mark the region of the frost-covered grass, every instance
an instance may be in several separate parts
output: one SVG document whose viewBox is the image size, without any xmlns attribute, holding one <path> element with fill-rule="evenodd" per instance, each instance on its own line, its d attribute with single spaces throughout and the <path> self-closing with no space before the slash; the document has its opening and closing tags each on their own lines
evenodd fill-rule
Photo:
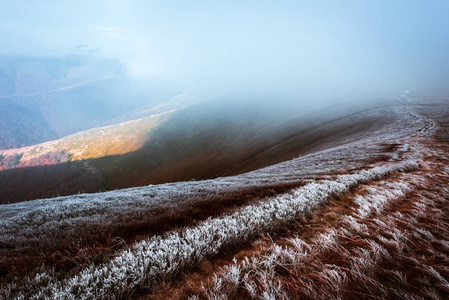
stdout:
<svg viewBox="0 0 449 300">
<path fill-rule="evenodd" d="M 371 149 L 356 143 L 328 150 L 315 153 L 245 174 L 208 180 L 171 183 L 92 194 L 85 194 L 4 205 L 0 205 L 0 244 L 16 245 L 23 243 L 36 242 L 48 238 L 66 236 L 75 240 L 81 228 L 85 231 L 94 226 L 95 230 L 115 224 L 124 224 L 136 220 L 141 220 L 152 216 L 151 212 L 173 210 L 189 203 L 199 202 L 205 198 L 248 189 L 268 188 L 273 186 L 273 178 L 275 178 L 275 186 L 301 184 L 302 179 L 319 174 L 326 174 L 339 170 L 364 166 L 367 153 L 380 151 L 380 147 L 373 145 Z"/>
<path fill-rule="evenodd" d="M 265 249 L 260 249 L 252 256 L 226 266 L 197 288 L 198 293 L 194 298 L 198 299 L 209 298 L 219 299 L 238 298 L 269 299 L 346 299 L 350 298 L 385 299 L 446 299 L 449 295 L 449 249 L 447 240 L 449 233 L 446 180 L 448 173 L 440 172 L 438 181 L 429 181 L 429 176 L 406 174 L 400 176 L 394 180 L 382 181 L 362 187 L 352 199 L 354 206 L 335 224 L 333 209 L 325 212 L 315 224 L 311 224 L 314 229 L 314 237 L 302 239 L 300 230 L 299 236 L 282 241 L 283 246 L 273 243 Z"/>
<path fill-rule="evenodd" d="M 416 170 L 418 166 L 415 162 L 407 161 L 399 163 L 381 166 L 347 175 L 339 175 L 336 180 L 309 183 L 305 186 L 255 205 L 246 206 L 229 215 L 208 220 L 194 227 L 141 241 L 130 248 L 120 252 L 110 261 L 102 265 L 89 267 L 69 279 L 59 282 L 49 274 L 38 274 L 36 278 L 29 281 L 31 286 L 26 293 L 23 289 L 18 293 L 25 293 L 27 297 L 35 298 L 44 297 L 63 299 L 85 298 L 89 299 L 98 298 L 119 298 L 125 295 L 132 294 L 135 290 L 150 287 L 156 283 L 170 278 L 182 271 L 195 266 L 203 259 L 252 239 L 259 235 L 276 230 L 295 220 L 302 215 L 306 214 L 332 197 L 346 192 L 357 185 L 381 178 L 395 172 Z M 3 290 L 7 291 L 17 291 L 12 285 Z"/>
<path fill-rule="evenodd" d="M 92 260 L 88 253 L 79 273 L 72 270 L 63 276 L 51 267 L 44 266 L 32 276 L 0 287 L 0 298 L 14 298 L 69 299 L 120 298 L 133 295 L 137 291 L 147 291 L 163 282 L 167 282 L 219 253 L 237 249 L 239 245 L 265 234 L 278 231 L 293 220 L 309 215 L 321 204 L 361 184 L 376 180 L 394 172 L 416 170 L 416 163 L 407 161 L 353 173 L 354 169 L 366 168 L 372 163 L 382 161 L 399 161 L 423 156 L 414 140 L 397 140 L 427 122 L 421 119 L 410 122 L 410 128 L 404 129 L 404 119 L 397 123 L 397 127 L 383 128 L 371 136 L 353 141 L 345 141 L 342 146 L 326 149 L 279 164 L 241 175 L 211 180 L 174 183 L 95 194 L 88 194 L 0 206 L 0 249 L 19 247 L 43 247 L 41 239 L 47 239 L 49 244 L 57 239 L 79 241 L 80 237 L 91 236 L 93 241 L 103 233 L 112 234 L 105 229 L 111 226 L 126 226 L 137 220 L 154 218 L 158 222 L 157 216 L 171 211 L 189 213 L 186 207 L 198 208 L 211 203 L 203 199 L 214 200 L 245 189 L 252 190 L 262 189 L 263 193 L 245 194 L 250 198 L 261 199 L 231 205 L 222 211 L 215 211 L 212 218 L 200 223 L 201 217 L 188 224 L 178 224 L 178 229 L 185 225 L 192 226 L 148 238 L 116 253 L 114 257 L 103 263 Z M 390 183 L 375 189 L 366 188 L 355 200 L 357 208 L 342 221 L 348 229 L 342 232 L 335 228 L 320 232 L 312 242 L 297 238 L 289 240 L 289 249 L 274 245 L 257 270 L 245 273 L 241 261 L 230 267 L 224 277 L 217 273 L 216 283 L 206 285 L 204 293 L 215 299 L 236 295 L 243 290 L 250 297 L 271 299 L 291 296 L 288 283 L 283 277 L 286 271 L 290 278 L 299 278 L 292 285 L 303 286 L 315 299 L 320 287 L 313 278 L 325 287 L 334 286 L 336 295 L 344 293 L 347 283 L 357 277 L 361 283 L 383 289 L 368 275 L 394 251 L 403 251 L 410 240 L 416 237 L 435 238 L 440 247 L 448 249 L 448 243 L 427 226 L 418 227 L 413 236 L 401 229 L 391 229 L 396 225 L 380 217 L 384 211 L 390 209 L 394 199 L 400 199 L 410 191 L 410 182 Z M 305 263 L 309 257 L 325 257 L 339 256 L 351 260 L 347 268 L 355 271 L 350 277 L 338 264 L 310 261 L 317 268 L 318 276 L 301 276 L 291 265 L 281 263 L 298 254 Z M 441 268 L 430 264 L 423 268 L 430 275 L 422 279 L 429 295 L 438 295 L 431 283 L 432 278 L 448 278 Z M 409 218 L 406 213 L 396 216 L 416 225 L 420 217 L 426 217 L 427 203 L 417 201 L 413 216 Z M 305 186 L 275 197 L 265 192 L 273 187 L 273 182 L 279 186 L 292 186 L 310 182 Z M 360 236 L 374 228 L 373 224 L 386 230 L 377 240 L 359 240 Z M 408 272 L 392 269 L 391 276 L 406 283 L 409 279 Z M 345 238 L 353 242 L 349 253 L 340 243 Z M 84 256 L 86 249 L 80 249 L 79 256 Z M 401 291 L 395 296 L 409 295 Z M 435 254 L 442 249 L 430 249 Z M 351 295 L 359 297 L 368 296 L 364 294 Z"/>
<path fill-rule="evenodd" d="M 397 148 L 392 152 L 383 144 L 369 144 L 362 140 L 337 147 L 309 154 L 275 165 L 240 175 L 200 181 L 180 182 L 91 194 L 85 194 L 4 205 L 0 205 L 0 256 L 4 257 L 0 262 L 0 274 L 11 274 L 13 269 L 25 273 L 45 262 L 52 261 L 61 272 L 66 272 L 70 268 L 77 269 L 92 261 L 102 261 L 119 249 L 123 248 L 124 242 L 131 243 L 143 237 L 181 227 L 225 212 L 279 193 L 283 193 L 306 182 L 322 178 L 335 179 L 334 174 L 367 167 L 367 158 L 374 156 L 394 156 L 399 160 L 409 156 L 408 146 L 403 149 Z M 23 260 L 23 256 L 28 256 L 28 261 Z M 92 253 L 89 258 L 86 253 Z"/>
<path fill-rule="evenodd" d="M 136 240 L 188 225 L 194 225 L 196 222 L 234 210 L 238 207 L 263 200 L 263 198 L 286 192 L 301 185 L 302 181 L 293 181 L 287 184 L 244 186 L 222 184 L 215 190 L 211 190 L 209 184 L 202 188 L 199 182 L 186 183 L 184 188 L 176 190 L 183 185 L 177 184 L 169 189 L 165 186 L 148 187 L 147 192 L 154 192 L 142 200 L 139 193 L 116 192 L 107 194 L 119 195 L 124 197 L 112 197 L 104 202 L 101 197 L 97 208 L 95 202 L 77 203 L 70 207 L 70 201 L 63 201 L 60 205 L 48 206 L 13 217 L 0 233 L 0 274 L 5 276 L 4 280 L 32 272 L 37 267 L 43 264 L 54 266 L 62 276 L 69 272 L 73 273 L 90 264 L 103 262 L 111 257 L 117 250 L 122 249 Z M 103 210 L 101 206 L 109 202 L 113 204 Z M 123 205 L 118 205 L 123 198 Z"/>
</svg>

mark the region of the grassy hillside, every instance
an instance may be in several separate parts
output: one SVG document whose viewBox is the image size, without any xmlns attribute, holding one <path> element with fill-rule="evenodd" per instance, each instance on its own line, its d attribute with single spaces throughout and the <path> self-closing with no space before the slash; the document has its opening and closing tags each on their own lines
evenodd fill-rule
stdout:
<svg viewBox="0 0 449 300">
<path fill-rule="evenodd" d="M 167 121 L 153 131 L 150 138 L 137 150 L 121 156 L 106 157 L 90 161 L 89 164 L 102 171 L 110 188 L 119 188 L 184 180 L 213 178 L 219 176 L 239 174 L 284 161 L 305 154 L 358 140 L 366 135 L 376 136 L 387 128 L 391 129 L 398 120 L 399 112 L 392 108 L 393 103 L 385 102 L 376 107 L 371 104 L 351 109 L 346 105 L 331 107 L 308 108 L 293 101 L 285 101 L 258 103 L 254 105 L 243 102 L 238 99 L 224 99 L 190 107 L 173 113 Z"/>
<path fill-rule="evenodd" d="M 447 185 L 449 145 L 440 135 L 447 125 L 447 116 L 441 111 L 447 111 L 449 102 L 445 100 L 434 102 L 401 97 L 388 110 L 396 116 L 395 121 L 371 127 L 351 137 L 347 136 L 329 146 L 281 163 L 238 175 L 206 180 L 178 182 L 105 192 L 38 200 L 0 206 L 0 296 L 7 298 L 121 298 L 162 299 L 209 298 L 257 299 L 278 297 L 282 299 L 301 298 L 329 299 L 336 295 L 342 298 L 447 298 L 449 218 Z"/>
<path fill-rule="evenodd" d="M 124 188 L 169 182 L 206 179 L 243 173 L 331 147 L 347 144 L 368 136 L 372 139 L 387 134 L 405 134 L 405 129 L 395 130 L 400 127 L 408 128 L 400 117 L 402 108 L 395 102 L 384 100 L 375 104 L 342 104 L 331 106 L 306 107 L 297 101 L 289 100 L 277 101 L 257 99 L 257 103 L 245 101 L 235 97 L 199 103 L 173 112 L 81 132 L 58 140 L 24 148 L 1 151 L 0 168 L 20 168 L 12 172 L 0 174 L 5 178 L 2 184 L 9 187 L 0 195 L 5 203 L 79 192 L 93 191 L 91 182 L 77 183 L 78 189 L 62 190 L 55 186 L 65 186 L 62 182 L 49 189 L 47 195 L 34 192 L 21 185 L 21 181 L 35 182 L 39 186 L 54 177 L 50 174 L 65 169 L 79 169 L 81 173 L 93 173 L 102 177 L 103 184 L 96 190 Z M 35 170 L 28 167 L 57 164 L 58 168 L 49 166 L 39 171 L 40 176 L 34 178 Z"/>
</svg>

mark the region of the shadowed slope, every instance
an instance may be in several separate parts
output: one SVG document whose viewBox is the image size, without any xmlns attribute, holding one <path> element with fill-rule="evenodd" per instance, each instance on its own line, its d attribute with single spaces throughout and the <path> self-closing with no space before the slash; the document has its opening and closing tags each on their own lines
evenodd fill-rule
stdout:
<svg viewBox="0 0 449 300">
<path fill-rule="evenodd" d="M 379 135 L 378 142 L 383 142 L 385 135 L 406 134 L 404 119 L 400 117 L 402 108 L 385 101 L 378 105 L 366 104 L 357 106 L 345 104 L 338 106 L 306 107 L 294 101 L 283 101 L 277 102 L 261 100 L 256 103 L 235 98 L 229 98 L 197 104 L 168 114 L 150 117 L 102 128 L 93 129 L 70 136 L 60 140 L 26 148 L 20 160 L 29 160 L 28 166 L 35 166 L 48 159 L 49 154 L 44 154 L 33 160 L 28 159 L 40 153 L 52 153 L 51 151 L 64 151 L 62 156 L 57 153 L 50 157 L 64 157 L 68 159 L 56 161 L 65 164 L 65 169 L 75 168 L 84 173 L 95 172 L 95 179 L 99 176 L 104 178 L 105 185 L 96 186 L 97 190 L 122 188 L 195 179 L 205 179 L 239 174 L 291 159 L 300 155 L 354 142 L 367 136 L 374 138 Z M 24 169 L 2 174 L 5 179 L 2 184 L 8 186 L 1 195 L 3 203 L 20 201 L 93 190 L 90 180 L 85 183 L 77 181 L 78 190 L 60 188 L 72 179 L 58 176 L 59 184 L 52 185 L 47 194 L 37 193 L 20 183 L 28 181 L 41 185 L 49 180 L 56 169 L 49 167 L 36 172 Z M 1 152 L 11 154 L 18 149 L 12 149 Z"/>
<path fill-rule="evenodd" d="M 155 129 L 145 144 L 136 151 L 122 156 L 105 157 L 88 163 L 101 170 L 105 176 L 109 188 L 117 188 L 195 179 L 204 179 L 237 174 L 250 171 L 322 149 L 355 141 L 365 136 L 379 132 L 386 127 L 392 127 L 399 117 L 394 107 L 387 103 L 383 104 L 383 108 L 363 107 L 351 111 L 348 107 L 328 107 L 311 109 L 292 102 L 260 102 L 255 105 L 241 103 L 236 99 L 227 99 L 194 106 L 177 112 L 171 115 L 167 122 Z"/>
</svg>

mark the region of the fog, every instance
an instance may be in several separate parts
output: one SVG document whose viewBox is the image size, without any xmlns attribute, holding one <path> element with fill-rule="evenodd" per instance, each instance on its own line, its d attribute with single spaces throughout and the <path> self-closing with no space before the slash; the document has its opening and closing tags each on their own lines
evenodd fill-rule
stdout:
<svg viewBox="0 0 449 300">
<path fill-rule="evenodd" d="M 59 57 L 75 55 L 114 59 L 120 61 L 129 80 L 144 91 L 151 89 L 171 90 L 173 95 L 180 93 L 194 93 L 208 97 L 217 97 L 241 92 L 274 95 L 278 92 L 313 98 L 329 99 L 350 94 L 383 94 L 407 89 L 438 91 L 443 89 L 449 78 L 449 31 L 449 1 L 212 1 L 16 1 L 2 0 L 0 15 L 1 56 Z"/>
</svg>

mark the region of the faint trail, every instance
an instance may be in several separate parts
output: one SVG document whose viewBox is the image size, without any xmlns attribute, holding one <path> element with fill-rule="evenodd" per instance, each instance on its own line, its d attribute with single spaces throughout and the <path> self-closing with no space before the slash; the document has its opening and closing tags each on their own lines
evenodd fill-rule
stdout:
<svg viewBox="0 0 449 300">
<path fill-rule="evenodd" d="M 429 150 L 424 142 L 419 150 L 424 150 L 422 159 L 423 168 L 411 173 L 396 174 L 384 181 L 372 182 L 358 187 L 349 198 L 337 198 L 324 210 L 317 212 L 309 223 L 297 225 L 297 230 L 277 239 L 266 238 L 252 245 L 251 249 L 235 255 L 236 260 L 230 260 L 215 273 L 199 273 L 195 276 L 186 277 L 185 281 L 162 294 L 157 293 L 141 299 L 162 299 L 170 295 L 177 299 L 187 295 L 197 295 L 198 299 L 209 299 L 218 295 L 223 299 L 235 299 L 248 296 L 259 299 L 269 295 L 277 299 L 330 299 L 334 298 L 351 299 L 361 295 L 370 299 L 380 298 L 421 299 L 447 299 L 449 295 L 447 271 L 449 248 L 448 212 L 447 205 L 448 198 L 447 179 L 449 172 L 447 160 L 447 146 Z M 422 133 L 430 134 L 435 126 L 434 122 L 428 122 Z"/>
<path fill-rule="evenodd" d="M 169 292 L 166 292 L 165 296 L 171 295 L 175 298 L 185 294 L 186 291 L 185 286 L 194 287 L 198 288 L 208 280 L 209 280 L 208 286 L 209 290 L 206 291 L 207 297 L 204 293 L 200 299 L 210 297 L 213 295 L 220 295 L 225 298 L 228 297 L 236 297 L 236 291 L 244 286 L 249 289 L 253 287 L 264 289 L 252 282 L 246 282 L 246 277 L 249 273 L 253 276 L 258 272 L 262 272 L 261 278 L 256 279 L 256 282 L 262 282 L 268 280 L 267 274 L 271 274 L 275 271 L 261 271 L 268 265 L 273 264 L 274 268 L 282 269 L 291 264 L 296 264 L 290 260 L 290 259 L 293 254 L 286 249 L 285 250 L 279 246 L 275 246 L 272 253 L 273 257 L 269 257 L 263 256 L 259 262 L 252 261 L 253 258 L 248 258 L 243 264 L 243 268 L 239 263 L 234 264 L 230 259 L 221 272 L 217 274 L 218 277 L 209 273 L 206 275 L 197 274 L 196 277 L 186 277 L 187 283 L 184 282 L 178 285 Z M 421 181 L 425 181 L 425 178 L 427 171 L 419 171 L 419 178 L 417 174 L 413 173 L 404 177 L 405 180 L 399 182 L 387 180 L 382 183 L 385 191 L 379 190 L 378 195 L 374 194 L 370 203 L 366 204 L 359 201 L 357 205 L 368 205 L 367 208 L 363 208 L 362 211 L 367 211 L 369 214 L 379 210 L 381 206 L 389 207 L 398 204 L 397 209 L 407 209 L 408 205 L 412 205 L 412 202 L 399 205 L 399 201 L 404 197 L 404 192 L 420 192 L 421 188 L 425 190 L 429 187 L 419 186 Z M 400 106 L 405 108 L 404 113 L 404 117 L 410 120 L 415 124 L 417 123 L 422 124 L 420 130 L 418 126 L 416 135 L 405 137 L 400 141 L 412 144 L 415 154 L 412 154 L 412 157 L 423 157 L 423 155 L 429 153 L 427 147 L 423 144 L 421 139 L 412 138 L 415 136 L 424 137 L 432 137 L 437 128 L 437 124 L 433 120 L 418 113 L 413 109 L 414 103 L 406 97 L 407 93 L 400 96 L 405 99 L 400 102 Z M 402 248 L 401 243 L 405 242 L 409 237 L 411 239 L 415 237 L 408 231 L 403 232 L 394 228 L 390 228 L 394 237 L 391 241 L 386 238 L 383 240 L 387 245 L 394 244 Z M 316 266 L 316 262 L 310 257 L 309 248 L 305 248 L 305 253 L 301 253 L 298 255 L 311 261 L 307 263 L 300 261 L 302 266 L 303 262 L 305 266 Z M 368 234 L 363 229 L 366 225 L 358 221 L 352 224 L 357 234 Z M 380 215 L 379 220 L 369 221 L 365 221 L 370 223 L 371 229 L 375 234 L 379 230 L 386 230 L 386 228 L 376 228 L 376 222 L 382 222 L 384 215 Z M 370 276 L 372 266 L 367 265 L 365 266 L 361 266 L 359 270 L 361 276 L 369 277 L 363 273 L 365 272 Z M 347 285 L 340 282 L 335 278 L 331 277 L 330 279 L 326 279 L 328 283 L 335 279 L 334 285 L 328 288 L 331 290 L 339 285 L 341 285 L 348 289 Z M 323 246 L 324 241 L 320 240 L 317 244 L 318 249 L 323 249 L 325 256 L 323 258 L 324 260 L 328 259 L 328 250 L 324 249 L 326 245 Z M 344 259 L 353 260 L 361 259 L 360 261 L 367 259 L 370 261 L 371 257 L 364 257 L 363 255 L 348 256 Z M 325 266 L 320 270 L 324 272 L 323 276 L 329 272 L 328 276 L 336 273 L 335 269 L 329 269 Z M 148 297 L 144 297 L 141 299 L 160 299 L 164 298 L 164 294 L 156 294 Z M 371 193 L 374 193 L 374 188 L 370 186 L 372 184 L 360 185 L 360 189 L 366 189 L 372 191 Z M 336 243 L 336 239 L 329 249 L 338 249 L 342 246 L 337 244 L 343 242 L 342 240 Z M 297 285 L 306 285 L 313 281 L 313 277 L 309 278 L 305 275 L 305 281 Z M 372 261 L 373 265 L 377 266 L 382 263 L 383 259 L 377 258 L 376 260 Z M 323 282 L 319 280 L 315 290 L 319 290 L 323 286 Z M 401 251 L 397 254 L 402 258 L 408 255 Z M 315 270 L 306 270 L 305 274 L 314 274 Z M 377 251 L 384 246 L 383 244 L 380 248 L 372 249 L 368 248 L 369 251 Z M 426 261 L 427 257 L 422 257 L 423 263 L 430 263 L 430 261 Z M 401 268 L 403 261 L 401 261 L 396 264 L 398 268 Z M 387 288 L 384 292 L 393 293 L 395 291 Z M 422 200 L 418 200 L 416 206 L 421 205 Z M 368 245 L 374 245 L 374 247 L 379 247 L 375 242 Z M 340 270 L 344 279 L 345 271 Z M 350 238 L 356 240 L 358 236 L 352 236 Z M 318 294 L 311 295 L 308 297 L 317 297 Z M 329 222 L 326 226 L 328 227 L 333 224 Z M 395 184 L 398 191 L 394 191 Z M 337 232 L 328 232 L 331 234 L 335 234 Z M 284 258 L 279 258 L 283 255 L 287 256 Z M 409 182 L 413 182 L 412 186 L 409 185 Z M 339 233 L 339 235 L 344 236 L 344 233 Z M 426 205 L 432 205 L 429 201 Z M 248 290 L 242 294 L 244 295 L 248 292 Z M 392 223 L 391 226 L 395 225 L 397 223 Z M 237 256 L 242 255 L 237 253 L 235 255 Z M 314 269 L 316 267 L 310 267 L 310 269 Z M 327 228 L 328 230 L 332 231 L 331 228 Z M 342 263 L 339 260 L 337 264 Z M 422 272 L 425 272 L 425 266 Z M 361 282 L 362 285 L 367 283 Z M 378 185 L 374 182 L 374 186 Z M 350 207 L 346 209 L 354 209 Z M 337 214 L 341 214 L 340 210 Z M 400 218 L 398 222 L 402 222 Z M 403 233 L 403 237 L 399 236 Z M 269 245 L 270 240 L 267 239 Z M 253 251 L 257 251 L 257 249 L 253 249 Z M 250 268 L 254 266 L 254 270 Z M 409 225 L 413 227 L 413 224 Z M 246 269 L 247 273 L 244 272 Z M 304 228 L 303 230 L 308 230 Z"/>
<path fill-rule="evenodd" d="M 95 82 L 107 80 L 116 78 L 118 76 L 107 76 L 105 77 L 99 78 L 84 82 L 79 83 L 64 87 L 51 90 L 42 91 L 42 92 L 33 93 L 15 94 L 3 96 L 0 96 L 0 99 L 5 99 L 19 97 L 28 97 L 39 96 L 49 94 L 53 92 L 55 92 L 67 90 L 78 87 L 90 84 Z"/>
<path fill-rule="evenodd" d="M 115 78 L 118 76 L 107 76 L 105 77 L 104 77 L 92 80 L 85 82 L 80 83 L 69 86 L 64 87 L 52 90 L 52 92 L 60 91 L 65 90 L 71 89 L 74 88 L 81 86 L 87 85 L 95 82 L 102 81 Z"/>
<path fill-rule="evenodd" d="M 439 175 L 430 181 L 426 169 L 409 174 L 401 174 L 389 180 L 369 184 L 357 189 L 357 193 L 350 199 L 345 201 L 339 200 L 329 209 L 316 215 L 310 223 L 299 227 L 295 236 L 287 239 L 267 240 L 264 245 L 254 249 L 254 254 L 250 257 L 231 262 L 217 272 L 206 277 L 197 277 L 197 282 L 189 281 L 187 285 L 195 287 L 200 299 L 206 299 L 218 294 L 225 299 L 249 294 L 254 298 L 261 298 L 268 293 L 282 299 L 299 298 L 313 299 L 352 298 L 360 294 L 368 298 L 439 299 L 447 299 L 448 294 L 447 270 L 444 266 L 448 261 L 449 248 L 446 239 L 449 235 L 447 220 L 444 209 L 448 201 L 440 196 L 445 193 L 447 173 L 439 172 L 440 167 L 438 163 L 429 162 L 429 166 Z M 182 287 L 172 290 L 172 294 L 179 298 L 189 292 Z M 157 293 L 152 299 L 162 299 Z M 266 282 L 262 286 L 255 282 Z M 436 157 L 445 153 L 435 153 Z"/>
<path fill-rule="evenodd" d="M 416 112 L 413 108 L 416 104 L 415 101 L 408 96 L 409 94 L 407 90 L 406 92 L 405 92 L 399 96 L 398 102 L 400 102 L 407 110 L 407 114 L 425 124 L 424 128 L 421 129 L 418 134 L 419 136 L 423 136 L 430 137 L 434 134 L 436 129 L 437 129 L 437 124 L 431 119 Z"/>
</svg>

